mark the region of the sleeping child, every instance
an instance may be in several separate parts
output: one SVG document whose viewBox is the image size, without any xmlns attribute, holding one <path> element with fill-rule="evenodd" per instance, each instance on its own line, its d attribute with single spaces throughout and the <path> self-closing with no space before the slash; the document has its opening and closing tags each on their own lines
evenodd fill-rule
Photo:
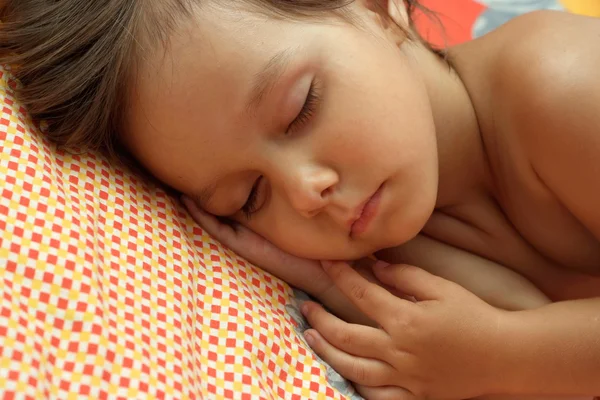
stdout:
<svg viewBox="0 0 600 400">
<path fill-rule="evenodd" d="M 132 158 L 160 181 L 182 194 L 191 213 L 205 229 L 241 255 L 310 294 L 330 310 L 308 301 L 303 309 L 313 328 L 305 336 L 319 355 L 354 383 L 367 399 L 458 399 L 495 396 L 592 397 L 600 393 L 600 148 L 600 39 L 600 20 L 547 10 L 519 17 L 477 40 L 450 49 L 436 50 L 420 39 L 411 22 L 419 4 L 416 0 L 109 0 L 6 0 L 1 2 L 0 57 L 22 84 L 17 96 L 35 118 L 47 122 L 46 136 L 62 147 L 104 151 L 111 158 Z M 373 266 L 363 260 L 373 256 L 380 261 Z"/>
</svg>

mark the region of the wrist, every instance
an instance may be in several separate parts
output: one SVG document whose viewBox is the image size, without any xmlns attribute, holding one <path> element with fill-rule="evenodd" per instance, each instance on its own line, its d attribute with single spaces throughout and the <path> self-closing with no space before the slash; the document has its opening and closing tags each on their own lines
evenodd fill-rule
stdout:
<svg viewBox="0 0 600 400">
<path fill-rule="evenodd" d="M 530 366 L 532 362 L 526 331 L 529 330 L 526 312 L 498 310 L 496 317 L 496 328 L 489 340 L 489 346 L 486 350 L 488 355 L 487 374 L 485 381 L 485 395 L 522 395 L 528 392 L 526 385 L 529 379 Z"/>
<path fill-rule="evenodd" d="M 544 337 L 548 334 L 539 323 L 537 316 L 531 309 L 523 311 L 503 311 L 498 327 L 497 346 L 494 369 L 495 380 L 494 384 L 495 394 L 513 395 L 520 396 L 536 394 L 546 394 L 539 391 L 545 391 L 540 385 L 544 380 L 545 372 L 550 366 L 544 351 Z"/>
</svg>

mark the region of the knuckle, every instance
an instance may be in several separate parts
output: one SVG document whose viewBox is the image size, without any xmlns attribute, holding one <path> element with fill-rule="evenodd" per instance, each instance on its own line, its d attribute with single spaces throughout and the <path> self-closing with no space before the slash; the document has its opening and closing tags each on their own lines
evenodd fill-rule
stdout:
<svg viewBox="0 0 600 400">
<path fill-rule="evenodd" d="M 350 292 L 353 297 L 358 300 L 362 300 L 367 296 L 367 292 L 368 292 L 367 288 L 363 286 L 358 284 L 354 284 L 351 288 Z"/>
<path fill-rule="evenodd" d="M 392 326 L 404 335 L 409 335 L 418 332 L 419 318 L 415 313 L 411 312 L 406 312 L 404 313 L 399 313 L 394 315 L 392 319 Z"/>
<path fill-rule="evenodd" d="M 404 365 L 411 366 L 411 355 L 405 349 L 394 347 L 388 350 L 388 361 L 397 363 L 399 362 Z M 392 375 L 389 379 L 393 379 Z M 406 368 L 405 371 L 410 369 Z"/>
<path fill-rule="evenodd" d="M 352 334 L 348 332 L 338 330 L 335 335 L 335 339 L 338 344 L 343 347 L 347 348 L 352 346 L 354 342 Z"/>
<path fill-rule="evenodd" d="M 352 366 L 352 377 L 353 375 L 355 381 L 359 383 L 367 385 L 370 383 L 368 380 L 369 377 L 366 369 L 363 363 L 362 363 L 358 360 L 354 360 Z"/>
</svg>

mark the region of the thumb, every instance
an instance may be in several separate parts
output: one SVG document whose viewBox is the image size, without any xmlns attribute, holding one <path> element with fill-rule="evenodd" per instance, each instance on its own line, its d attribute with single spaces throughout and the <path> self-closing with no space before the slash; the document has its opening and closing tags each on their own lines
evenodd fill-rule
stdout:
<svg viewBox="0 0 600 400">
<path fill-rule="evenodd" d="M 420 268 L 411 265 L 397 264 L 389 264 L 383 261 L 379 261 L 373 266 L 373 270 L 377 278 L 382 282 L 408 295 L 415 297 L 418 301 L 437 300 L 441 299 L 446 291 L 447 281 L 428 272 Z"/>
</svg>

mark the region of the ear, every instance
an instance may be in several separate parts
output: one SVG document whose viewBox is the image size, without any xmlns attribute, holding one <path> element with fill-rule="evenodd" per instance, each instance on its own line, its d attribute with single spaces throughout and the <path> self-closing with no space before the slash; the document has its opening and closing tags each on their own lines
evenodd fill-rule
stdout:
<svg viewBox="0 0 600 400">
<path fill-rule="evenodd" d="M 376 23 L 389 34 L 393 35 L 397 41 L 399 40 L 398 44 L 406 39 L 406 32 L 409 28 L 409 18 L 407 9 L 404 0 L 358 0 L 357 2 L 374 18 Z M 401 30 L 407 30 L 404 32 L 398 32 Z"/>
</svg>

